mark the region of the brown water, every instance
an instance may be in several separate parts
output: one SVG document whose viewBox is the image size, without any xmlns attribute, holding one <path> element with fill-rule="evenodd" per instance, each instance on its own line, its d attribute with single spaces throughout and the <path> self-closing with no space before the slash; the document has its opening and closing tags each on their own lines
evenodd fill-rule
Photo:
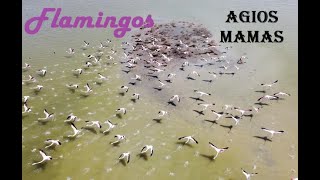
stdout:
<svg viewBox="0 0 320 180">
<path fill-rule="evenodd" d="M 23 1 L 23 21 L 39 14 L 43 7 L 61 7 L 66 15 L 89 15 L 96 16 L 98 11 L 104 11 L 109 15 L 121 16 L 128 15 L 134 16 L 139 15 L 144 17 L 151 13 L 156 23 L 168 22 L 173 19 L 199 22 L 206 26 L 219 41 L 220 30 L 231 29 L 284 30 L 285 42 L 280 44 L 233 44 L 227 56 L 231 61 L 246 53 L 248 58 L 247 63 L 241 66 L 234 76 L 218 76 L 211 85 L 202 81 L 192 81 L 184 79 L 191 70 L 197 70 L 201 75 L 201 79 L 209 79 L 208 68 L 201 69 L 190 65 L 184 73 L 174 68 L 169 68 L 161 77 L 170 72 L 175 72 L 177 76 L 172 84 L 167 84 L 167 88 L 159 92 L 150 88 L 160 84 L 155 82 L 147 84 L 146 76 L 136 87 L 130 86 L 129 93 L 123 97 L 118 94 L 120 85 L 126 85 L 132 76 L 121 72 L 122 66 L 119 62 L 122 53 L 112 61 L 105 59 L 102 55 L 102 66 L 92 67 L 78 78 L 73 76 L 71 70 L 82 66 L 86 59 L 81 53 L 90 54 L 97 50 L 92 48 L 84 51 L 80 49 L 84 39 L 94 46 L 98 46 L 99 42 L 108 38 L 113 40 L 112 46 L 120 52 L 120 44 L 126 39 L 114 39 L 111 30 L 89 30 L 85 29 L 61 30 L 43 29 L 35 37 L 23 33 L 23 54 L 22 61 L 32 65 L 31 71 L 22 73 L 22 78 L 27 79 L 29 74 L 34 75 L 40 84 L 44 86 L 44 90 L 35 96 L 30 88 L 36 85 L 23 85 L 23 95 L 32 96 L 28 104 L 32 109 L 32 113 L 22 119 L 22 167 L 23 179 L 137 179 L 245 179 L 240 168 L 260 173 L 251 179 L 289 179 L 298 173 L 298 153 L 297 80 L 297 1 L 267 1 L 229 1 L 225 2 L 205 1 L 148 1 L 144 0 L 134 1 L 116 1 L 100 2 L 92 1 L 53 1 L 45 2 Z M 201 108 L 188 96 L 195 96 L 192 90 L 197 89 L 213 94 L 203 98 L 208 102 L 213 102 L 217 105 L 211 108 L 220 111 L 225 103 L 249 109 L 261 95 L 253 91 L 261 90 L 259 83 L 271 82 L 277 79 L 280 81 L 268 93 L 283 91 L 292 95 L 280 101 L 273 101 L 252 118 L 245 118 L 228 133 L 228 129 L 219 126 L 235 124 L 232 120 L 223 118 L 215 125 L 202 121 L 206 119 L 214 120 L 215 116 L 208 109 L 205 116 L 198 117 L 192 110 Z M 263 24 L 224 24 L 228 10 L 261 10 L 278 10 L 279 22 L 273 25 Z M 108 127 L 102 123 L 107 119 L 119 124 L 110 134 L 106 135 L 85 130 L 74 140 L 68 140 L 65 136 L 72 133 L 71 127 L 63 122 L 71 111 L 81 119 L 74 124 L 79 128 L 85 125 L 85 120 L 100 120 L 104 129 Z M 38 169 L 30 164 L 41 159 L 40 154 L 32 149 L 44 148 L 44 141 L 48 138 L 62 140 L 62 145 L 53 150 L 44 150 L 55 159 Z M 64 85 L 68 83 L 79 83 L 81 90 L 87 82 L 93 87 L 93 94 L 83 99 L 78 92 L 72 93 Z M 285 130 L 284 134 L 274 136 L 271 142 L 265 142 L 252 136 L 266 136 L 261 127 Z M 144 144 L 153 144 L 155 154 L 147 160 L 137 157 Z M 37 118 L 43 117 L 43 108 L 56 114 L 55 120 L 44 125 L 36 123 Z M 191 146 L 177 144 L 178 136 L 193 135 L 200 142 Z M 217 153 L 207 145 L 209 141 L 220 147 L 231 147 L 214 161 L 207 159 Z M 116 160 L 121 152 L 132 151 L 131 162 L 125 167 Z M 128 139 L 117 148 L 109 144 L 115 134 L 124 134 Z M 182 98 L 175 109 L 165 103 L 173 94 L 179 94 Z M 170 115 L 159 124 L 153 121 L 160 109 L 168 111 Z M 100 85 L 93 84 L 98 72 L 109 77 L 108 81 Z M 121 120 L 113 116 L 118 107 L 126 107 L 128 111 Z M 48 74 L 42 78 L 35 75 L 36 70 L 47 66 Z M 130 101 L 130 95 L 135 92 L 141 93 L 140 100 L 135 103 Z M 65 51 L 72 46 L 76 52 L 72 58 L 65 58 Z M 106 62 L 118 62 L 117 64 L 106 64 Z M 104 50 L 107 55 L 111 48 Z"/>
</svg>

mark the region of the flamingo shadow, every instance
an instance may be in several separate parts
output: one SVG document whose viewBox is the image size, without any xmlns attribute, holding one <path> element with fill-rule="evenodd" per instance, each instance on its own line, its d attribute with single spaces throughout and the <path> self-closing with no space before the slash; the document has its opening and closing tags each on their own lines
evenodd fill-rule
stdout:
<svg viewBox="0 0 320 180">
<path fill-rule="evenodd" d="M 254 92 L 261 93 L 266 93 L 266 91 L 264 90 L 258 90 Z"/>
<path fill-rule="evenodd" d="M 198 154 L 202 157 L 203 157 L 207 159 L 212 162 L 216 160 L 212 158 L 214 158 L 214 155 L 208 155 L 199 153 L 201 154 Z"/>
<path fill-rule="evenodd" d="M 153 89 L 160 91 L 162 90 L 162 88 L 158 88 L 154 87 Z"/>
<path fill-rule="evenodd" d="M 100 132 L 105 135 L 109 135 L 110 133 L 110 131 L 104 132 L 101 130 Z"/>
<path fill-rule="evenodd" d="M 35 90 L 33 91 L 34 95 L 37 95 L 41 92 L 39 91 Z"/>
<path fill-rule="evenodd" d="M 64 139 L 68 139 L 72 141 L 74 141 L 76 138 L 76 136 L 70 136 L 72 137 L 68 136 L 63 136 Z"/>
<path fill-rule="evenodd" d="M 127 164 L 125 160 L 123 159 L 119 160 L 119 162 L 124 166 L 128 165 Z"/>
<path fill-rule="evenodd" d="M 211 126 L 215 124 L 218 124 L 216 120 L 208 120 L 206 119 L 203 121 L 208 122 L 213 124 Z"/>
<path fill-rule="evenodd" d="M 192 80 L 197 80 L 193 78 L 191 78 L 193 77 L 188 77 L 185 79 Z"/>
<path fill-rule="evenodd" d="M 233 127 L 233 125 L 219 125 L 224 128 L 229 129 L 228 133 L 230 133 Z"/>
<path fill-rule="evenodd" d="M 146 153 L 140 153 L 136 155 L 140 158 L 143 158 L 146 162 L 148 159 L 148 157 Z"/>
<path fill-rule="evenodd" d="M 100 81 L 96 81 L 96 85 L 102 86 L 101 85 L 104 83 Z"/>
<path fill-rule="evenodd" d="M 37 120 L 39 124 L 44 125 L 45 125 L 50 121 L 42 120 Z"/>
<path fill-rule="evenodd" d="M 51 150 L 55 150 L 56 148 L 56 146 L 51 146 L 43 149 L 46 149 Z"/>
<path fill-rule="evenodd" d="M 131 71 L 121 70 L 127 74 Z"/>
<path fill-rule="evenodd" d="M 184 146 L 185 145 L 191 148 L 193 148 L 193 146 L 191 144 L 179 141 L 177 142 L 176 143 L 176 144 Z"/>
<path fill-rule="evenodd" d="M 85 126 L 80 129 L 83 129 L 87 130 L 95 134 L 97 134 L 97 132 L 93 127 L 89 127 Z"/>
<path fill-rule="evenodd" d="M 198 116 L 203 115 L 204 117 L 204 114 L 205 116 L 204 111 L 192 110 L 198 114 Z"/>
<path fill-rule="evenodd" d="M 117 117 L 120 119 L 122 119 L 122 115 L 120 114 L 116 114 L 116 118 Z"/>
<path fill-rule="evenodd" d="M 80 94 L 81 98 L 87 98 L 89 95 L 90 94 L 86 94 L 82 93 Z"/>
<path fill-rule="evenodd" d="M 113 143 L 111 141 L 110 144 L 114 146 L 115 147 L 119 147 L 120 142 Z M 112 144 L 111 144 L 111 143 L 112 143 Z"/>
<path fill-rule="evenodd" d="M 245 117 L 250 117 L 250 122 L 252 120 L 253 116 L 253 114 L 248 114 L 250 115 L 242 115 Z"/>
<path fill-rule="evenodd" d="M 214 81 L 212 80 L 201 80 L 208 83 L 212 83 Z"/>
<path fill-rule="evenodd" d="M 194 100 L 204 102 L 204 100 L 198 97 L 188 97 Z"/>
<path fill-rule="evenodd" d="M 264 136 L 253 136 L 253 137 L 264 140 L 264 142 L 268 141 L 271 142 L 273 141 L 266 136 L 262 137 Z"/>
<path fill-rule="evenodd" d="M 254 103 L 254 104 L 262 106 L 269 106 L 269 104 L 260 102 L 256 102 L 258 103 Z"/>
<path fill-rule="evenodd" d="M 45 169 L 47 165 L 47 161 L 44 162 L 39 164 L 33 165 L 32 166 L 36 167 L 36 169 L 40 168 L 44 170 Z M 33 163 L 39 162 L 34 160 L 33 160 L 32 164 Z"/>
<path fill-rule="evenodd" d="M 162 119 L 160 118 L 153 118 L 155 119 L 151 119 L 153 120 L 157 123 L 161 123 L 160 124 L 162 123 Z"/>
<path fill-rule="evenodd" d="M 70 89 L 68 90 L 72 93 L 75 93 L 75 89 Z"/>
<path fill-rule="evenodd" d="M 166 102 L 168 103 L 168 105 L 176 106 L 176 104 L 174 102 L 170 101 Z"/>
</svg>

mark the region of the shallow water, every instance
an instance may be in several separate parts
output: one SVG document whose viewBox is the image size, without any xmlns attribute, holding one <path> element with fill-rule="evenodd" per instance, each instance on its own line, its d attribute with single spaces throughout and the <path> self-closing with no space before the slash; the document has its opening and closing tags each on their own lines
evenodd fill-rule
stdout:
<svg viewBox="0 0 320 180">
<path fill-rule="evenodd" d="M 206 70 L 190 65 L 184 73 L 174 68 L 168 68 L 162 76 L 170 72 L 176 72 L 177 76 L 169 87 L 159 92 L 151 88 L 161 84 L 149 81 L 144 76 L 141 83 L 130 87 L 129 92 L 123 97 L 119 95 L 119 87 L 128 83 L 133 74 L 129 75 L 122 72 L 123 67 L 119 62 L 122 56 L 120 45 L 126 39 L 115 39 L 110 29 L 104 30 L 100 29 L 92 30 L 84 29 L 62 30 L 42 29 L 35 37 L 23 33 L 23 54 L 22 61 L 31 64 L 32 68 L 29 72 L 22 72 L 22 79 L 27 79 L 29 74 L 34 75 L 40 84 L 44 86 L 43 90 L 36 96 L 30 88 L 36 85 L 23 85 L 23 94 L 31 97 L 28 103 L 32 110 L 31 114 L 22 118 L 22 169 L 23 179 L 128 179 L 197 179 L 245 179 L 240 169 L 260 173 L 251 179 L 286 179 L 297 176 L 298 168 L 297 83 L 297 1 L 291 1 L 259 1 L 230 1 L 222 3 L 211 1 L 148 1 L 144 0 L 134 1 L 61 1 L 37 2 L 26 0 L 23 4 L 23 22 L 30 17 L 39 15 L 43 7 L 62 7 L 63 15 L 89 15 L 96 16 L 99 10 L 118 17 L 126 15 L 146 17 L 150 13 L 157 24 L 174 20 L 198 21 L 210 30 L 218 42 L 221 30 L 238 29 L 276 30 L 280 29 L 284 31 L 285 42 L 278 44 L 231 44 L 233 47 L 227 55 L 233 61 L 245 53 L 248 57 L 247 63 L 241 66 L 234 76 L 218 76 L 211 85 L 202 81 L 192 81 L 184 79 L 191 70 L 197 70 L 201 75 L 201 79 L 207 79 Z M 292 94 L 281 101 L 273 101 L 252 118 L 245 118 L 230 131 L 219 125 L 234 125 L 232 120 L 223 118 L 216 124 L 206 123 L 204 119 L 214 120 L 215 116 L 209 110 L 205 111 L 205 116 L 198 116 L 192 109 L 202 109 L 189 97 L 194 95 L 194 88 L 213 94 L 202 99 L 217 104 L 211 108 L 219 112 L 226 103 L 249 109 L 261 95 L 253 91 L 260 90 L 259 84 L 276 80 L 280 82 L 272 88 L 269 93 L 281 91 Z M 102 55 L 102 66 L 92 67 L 78 78 L 72 75 L 72 70 L 81 67 L 86 59 L 81 53 L 90 54 L 97 50 L 92 48 L 80 50 L 84 39 L 94 46 L 107 39 L 112 39 L 112 46 L 119 51 L 120 56 L 108 61 Z M 278 10 L 279 22 L 273 25 L 263 24 L 224 24 L 228 10 Z M 102 123 L 108 119 L 119 125 L 107 135 L 82 129 L 81 135 L 74 140 L 70 140 L 64 137 L 72 133 L 71 126 L 63 122 L 71 111 L 81 119 L 75 123 L 79 129 L 84 126 L 86 120 L 99 120 L 102 124 L 102 130 L 108 127 Z M 37 167 L 30 165 L 41 158 L 39 152 L 32 149 L 45 148 L 44 142 L 47 138 L 60 139 L 63 144 L 52 150 L 44 150 L 54 158 L 43 167 Z M 84 90 L 84 85 L 88 82 L 93 89 L 93 94 L 85 98 L 80 95 L 78 90 L 74 94 L 64 86 L 68 83 L 79 83 L 79 90 Z M 271 142 L 265 142 L 252 136 L 266 136 L 261 127 L 285 130 L 284 134 L 274 136 Z M 155 148 L 154 155 L 146 160 L 137 156 L 144 144 L 152 144 Z M 177 144 L 179 136 L 192 135 L 200 142 L 190 146 Z M 214 161 L 210 159 L 216 152 L 207 145 L 209 141 L 220 147 L 231 147 Z M 55 120 L 46 124 L 40 124 L 36 120 L 44 116 L 43 108 L 55 113 Z M 131 162 L 125 167 L 116 160 L 121 152 L 132 151 Z M 115 133 L 127 135 L 127 140 L 116 147 L 109 144 L 114 138 Z M 166 102 L 173 94 L 179 94 L 182 98 L 176 107 L 168 106 Z M 170 115 L 160 123 L 153 121 L 160 109 L 168 111 Z M 100 85 L 93 84 L 98 72 L 109 77 L 108 81 Z M 120 119 L 114 116 L 116 108 L 125 107 L 129 111 Z M 46 66 L 48 71 L 45 77 L 36 76 L 35 71 Z M 129 99 L 134 92 L 141 93 L 141 99 L 134 103 Z M 66 50 L 72 46 L 76 52 L 72 58 L 66 58 Z M 110 47 L 103 51 L 108 54 Z"/>
</svg>

